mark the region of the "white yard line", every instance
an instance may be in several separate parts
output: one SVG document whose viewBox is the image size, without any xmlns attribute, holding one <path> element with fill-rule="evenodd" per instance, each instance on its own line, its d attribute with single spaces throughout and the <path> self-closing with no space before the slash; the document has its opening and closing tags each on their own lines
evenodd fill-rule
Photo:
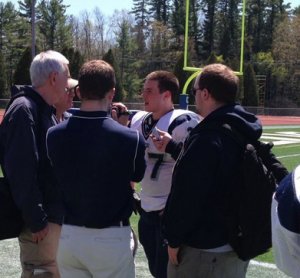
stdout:
<svg viewBox="0 0 300 278">
<path fill-rule="evenodd" d="M 252 265 L 254 265 L 266 268 L 273 269 L 277 269 L 277 266 L 274 264 L 262 262 L 253 260 L 251 260 L 250 263 Z"/>
<path fill-rule="evenodd" d="M 300 154 L 295 154 L 291 155 L 281 156 L 276 157 L 279 159 L 284 158 L 295 157 L 300 156 Z"/>
</svg>

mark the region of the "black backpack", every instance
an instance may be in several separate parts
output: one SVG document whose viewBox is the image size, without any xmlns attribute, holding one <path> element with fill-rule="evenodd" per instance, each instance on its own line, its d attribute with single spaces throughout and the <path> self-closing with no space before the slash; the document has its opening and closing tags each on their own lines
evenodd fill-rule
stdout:
<svg viewBox="0 0 300 278">
<path fill-rule="evenodd" d="M 24 221 L 22 217 L 21 212 L 16 205 L 11 194 L 10 187 L 8 180 L 4 177 L 0 177 L 0 223 L 1 221 L 0 230 L 0 240 L 18 237 L 24 225 Z M 43 104 L 40 99 L 36 97 L 35 93 L 28 89 L 24 88 L 24 91 L 19 92 L 11 98 L 6 108 L 6 112 L 15 99 L 24 96 L 30 97 L 37 104 L 38 124 L 38 130 L 40 129 L 39 127 L 42 123 L 41 118 L 41 111 Z M 4 152 L 3 148 L 1 146 L 1 152 Z M 1 131 L 1 125 L 0 127 L 0 133 Z"/>
<path fill-rule="evenodd" d="M 272 197 L 279 183 L 288 173 L 287 169 L 279 162 L 271 151 L 273 143 L 266 144 L 259 141 L 251 142 L 242 136 L 238 131 L 227 124 L 219 122 L 212 122 L 205 123 L 197 125 L 199 129 L 214 129 L 225 133 L 244 149 L 242 161 L 240 168 L 239 182 L 234 191 L 235 192 L 228 217 L 224 218 L 229 243 L 242 261 L 246 261 L 254 258 L 266 252 L 272 247 L 271 224 L 271 209 Z"/>
</svg>

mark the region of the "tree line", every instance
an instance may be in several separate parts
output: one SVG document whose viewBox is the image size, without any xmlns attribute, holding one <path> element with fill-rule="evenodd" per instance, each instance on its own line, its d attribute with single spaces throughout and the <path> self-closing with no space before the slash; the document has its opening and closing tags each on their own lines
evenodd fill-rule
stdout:
<svg viewBox="0 0 300 278">
<path fill-rule="evenodd" d="M 73 78 L 77 78 L 80 67 L 86 61 L 93 59 L 103 59 L 113 65 L 117 76 L 116 95 L 115 99 L 119 101 L 139 101 L 144 78 L 149 72 L 160 69 L 172 71 L 179 78 L 182 90 L 185 82 L 192 73 L 183 71 L 183 60 L 186 0 L 133 0 L 131 11 L 115 10 L 112 16 L 105 16 L 99 7 L 95 7 L 91 13 L 83 9 L 78 16 L 67 15 L 69 6 L 64 4 L 62 0 L 39 0 L 36 4 L 36 53 L 50 49 L 63 53 L 70 60 L 70 71 Z M 240 79 L 240 91 L 238 99 L 243 105 L 252 106 L 287 107 L 300 107 L 300 5 L 293 9 L 281 0 L 247 0 L 246 9 L 244 60 L 244 74 Z M 240 64 L 241 28 L 243 0 L 190 0 L 189 15 L 188 66 L 199 67 L 215 62 L 223 63 L 238 71 Z M 9 98 L 9 88 L 14 84 L 30 84 L 29 68 L 31 61 L 31 0 L 22 0 L 15 6 L 12 2 L 0 3 L 0 98 Z M 190 103 L 194 101 L 191 95 Z"/>
</svg>

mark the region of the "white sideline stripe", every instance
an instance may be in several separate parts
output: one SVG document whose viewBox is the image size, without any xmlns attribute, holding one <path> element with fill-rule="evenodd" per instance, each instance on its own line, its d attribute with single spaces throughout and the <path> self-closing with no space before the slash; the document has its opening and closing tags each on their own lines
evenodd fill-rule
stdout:
<svg viewBox="0 0 300 278">
<path fill-rule="evenodd" d="M 282 141 L 273 141 L 273 144 L 276 146 L 285 145 L 289 145 L 296 144 L 300 143 L 300 142 L 295 142 L 280 140 Z"/>
<path fill-rule="evenodd" d="M 283 156 L 276 157 L 279 159 L 284 158 L 293 157 L 300 156 L 300 154 L 295 154 L 291 155 Z"/>
<path fill-rule="evenodd" d="M 273 136 L 265 136 L 264 133 L 261 137 L 261 138 L 266 139 L 282 140 L 293 142 L 300 142 L 300 138 L 296 138 L 280 137 L 275 135 Z"/>
<path fill-rule="evenodd" d="M 297 132 L 291 133 L 285 133 L 281 132 L 283 133 L 275 132 L 277 133 L 263 133 L 262 136 L 275 136 L 279 138 L 283 138 L 281 137 L 288 138 L 300 138 L 300 134 L 298 132 L 296 133 Z"/>
<path fill-rule="evenodd" d="M 273 269 L 278 269 L 276 265 L 274 264 L 261 262 L 253 260 L 252 261 L 251 259 L 250 264 L 255 265 L 266 268 Z"/>
</svg>

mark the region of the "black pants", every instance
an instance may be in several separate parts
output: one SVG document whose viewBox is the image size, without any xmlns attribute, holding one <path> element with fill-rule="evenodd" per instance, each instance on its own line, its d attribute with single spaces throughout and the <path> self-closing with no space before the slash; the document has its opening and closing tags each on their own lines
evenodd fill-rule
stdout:
<svg viewBox="0 0 300 278">
<path fill-rule="evenodd" d="M 149 268 L 152 275 L 156 278 L 167 278 L 167 274 L 168 256 L 167 246 L 164 242 L 161 232 L 161 216 L 159 216 L 160 211 L 146 212 L 145 211 L 141 213 L 141 217 L 138 224 L 139 234 L 140 243 L 143 245 L 148 262 Z"/>
</svg>

